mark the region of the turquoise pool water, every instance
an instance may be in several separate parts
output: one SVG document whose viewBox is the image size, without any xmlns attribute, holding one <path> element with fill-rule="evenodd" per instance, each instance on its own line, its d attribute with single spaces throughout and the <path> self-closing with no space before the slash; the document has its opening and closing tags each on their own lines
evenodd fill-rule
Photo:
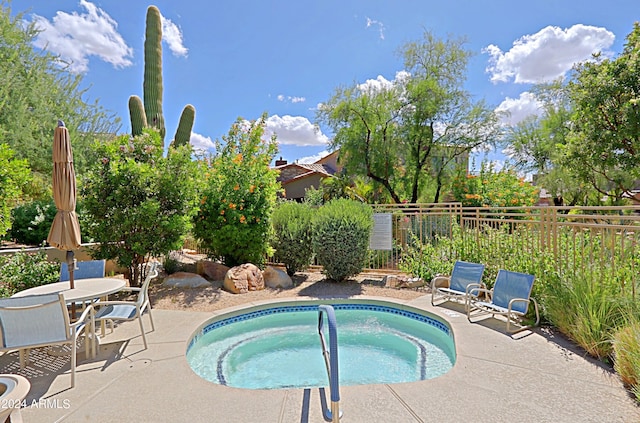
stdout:
<svg viewBox="0 0 640 423">
<path fill-rule="evenodd" d="M 227 318 L 217 317 L 208 322 L 192 337 L 187 350 L 187 359 L 194 372 L 204 379 L 223 385 L 252 389 L 308 388 L 328 386 L 328 379 L 317 329 L 318 321 L 317 304 L 274 306 Z M 339 377 L 341 386 L 380 383 L 398 383 L 430 379 L 442 375 L 451 369 L 455 361 L 455 347 L 450 328 L 446 323 L 429 314 L 402 310 L 391 305 L 360 303 L 332 304 L 335 310 L 338 335 Z"/>
</svg>

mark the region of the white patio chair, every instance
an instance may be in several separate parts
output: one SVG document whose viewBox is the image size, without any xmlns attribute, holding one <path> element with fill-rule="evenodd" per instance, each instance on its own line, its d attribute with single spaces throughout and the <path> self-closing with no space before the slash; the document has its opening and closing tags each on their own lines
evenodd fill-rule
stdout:
<svg viewBox="0 0 640 423">
<path fill-rule="evenodd" d="M 29 364 L 29 352 L 31 348 L 71 344 L 71 387 L 75 387 L 77 341 L 80 335 L 85 332 L 91 309 L 87 309 L 76 322 L 70 324 L 69 316 L 66 304 L 62 293 L 31 296 L 4 298 L 0 300 L 0 327 L 2 342 L 0 350 L 4 352 L 19 350 L 20 366 L 22 368 Z"/>
<path fill-rule="evenodd" d="M 478 299 L 468 298 L 467 315 L 469 321 L 471 322 L 471 311 L 477 311 L 490 313 L 494 318 L 496 314 L 506 316 L 507 322 L 507 332 L 514 333 L 538 325 L 540 319 L 537 301 L 531 295 L 533 284 L 536 276 L 527 274 L 500 269 L 496 278 L 495 284 L 491 290 L 483 289 L 478 290 L 480 293 L 485 292 L 489 295 L 490 301 L 481 301 Z M 511 331 L 511 323 L 519 320 L 527 314 L 529 306 L 533 301 L 536 319 L 535 323 L 530 326 L 521 326 L 515 330 Z"/>
<path fill-rule="evenodd" d="M 460 300 L 464 301 L 466 307 L 468 305 L 467 296 L 477 296 L 477 289 L 486 287 L 482 283 L 482 278 L 485 267 L 483 264 L 472 263 L 463 261 L 457 261 L 454 265 L 454 267 L 450 276 L 437 276 L 432 279 L 431 284 L 431 290 L 432 294 L 431 301 L 432 305 L 436 305 L 435 300 L 445 299 L 443 302 L 454 300 Z M 448 282 L 448 287 L 438 287 L 437 283 Z"/>
<path fill-rule="evenodd" d="M 127 321 L 138 320 L 145 349 L 147 348 L 147 342 L 144 328 L 142 320 L 142 316 L 147 310 L 151 323 L 153 332 L 155 329 L 148 294 L 149 285 L 152 279 L 158 276 L 157 263 L 153 262 L 149 266 L 145 280 L 140 288 L 130 287 L 123 288 L 120 292 L 128 291 L 137 292 L 138 294 L 136 301 L 99 301 L 93 304 L 95 313 L 92 318 L 94 320 L 93 327 L 98 323 L 101 323 L 102 330 L 102 335 L 104 335 L 104 326 L 102 323 L 109 323 L 113 333 L 115 321 Z"/>
</svg>

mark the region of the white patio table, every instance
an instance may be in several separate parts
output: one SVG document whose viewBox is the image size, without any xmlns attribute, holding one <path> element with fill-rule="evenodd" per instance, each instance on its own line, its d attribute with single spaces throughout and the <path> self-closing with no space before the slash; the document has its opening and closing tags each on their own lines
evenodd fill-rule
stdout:
<svg viewBox="0 0 640 423">
<path fill-rule="evenodd" d="M 69 281 L 58 282 L 39 286 L 27 289 L 14 294 L 13 297 L 20 297 L 32 295 L 38 295 L 54 293 L 62 293 L 67 303 L 72 303 L 95 300 L 107 296 L 120 290 L 126 285 L 126 279 L 112 278 L 104 277 L 106 278 L 95 278 L 79 279 L 74 281 L 74 288 L 71 290 Z"/>
</svg>

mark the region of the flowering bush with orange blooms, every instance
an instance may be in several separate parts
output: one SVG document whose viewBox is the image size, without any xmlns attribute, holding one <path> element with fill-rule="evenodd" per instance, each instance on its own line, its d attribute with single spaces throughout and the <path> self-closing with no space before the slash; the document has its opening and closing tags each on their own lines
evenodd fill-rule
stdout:
<svg viewBox="0 0 640 423">
<path fill-rule="evenodd" d="M 483 163 L 479 175 L 460 175 L 453 181 L 452 190 L 455 201 L 461 202 L 463 206 L 476 207 L 507 207 L 532 206 L 537 202 L 539 191 L 536 187 L 520 178 L 512 169 L 505 169 L 495 172 L 492 167 Z"/>
<path fill-rule="evenodd" d="M 266 116 L 264 114 L 259 120 L 250 122 L 240 119 L 233 124 L 228 134 L 222 138 L 224 143 L 216 141 L 217 155 L 209 160 L 205 184 L 200 201 L 200 210 L 195 219 L 194 226 L 194 234 L 215 258 L 221 258 L 226 265 L 233 266 L 245 263 L 252 263 L 260 266 L 271 251 L 269 244 L 271 229 L 270 219 L 275 205 L 279 184 L 276 180 L 277 172 L 270 168 L 270 164 L 277 151 L 275 136 L 268 140 L 263 140 L 264 129 Z"/>
</svg>

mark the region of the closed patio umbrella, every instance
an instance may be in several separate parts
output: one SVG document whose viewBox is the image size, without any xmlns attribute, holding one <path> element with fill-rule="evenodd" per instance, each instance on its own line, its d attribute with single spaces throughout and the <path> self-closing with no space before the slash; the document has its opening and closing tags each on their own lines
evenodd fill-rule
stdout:
<svg viewBox="0 0 640 423">
<path fill-rule="evenodd" d="M 74 288 L 74 250 L 79 248 L 81 243 L 81 234 L 78 219 L 76 213 L 76 181 L 72 150 L 67 129 L 62 121 L 58 121 L 58 125 L 54 132 L 53 157 L 53 194 L 57 212 L 53 221 L 47 240 L 50 245 L 58 249 L 67 251 L 66 260 L 69 270 L 70 288 Z"/>
</svg>

